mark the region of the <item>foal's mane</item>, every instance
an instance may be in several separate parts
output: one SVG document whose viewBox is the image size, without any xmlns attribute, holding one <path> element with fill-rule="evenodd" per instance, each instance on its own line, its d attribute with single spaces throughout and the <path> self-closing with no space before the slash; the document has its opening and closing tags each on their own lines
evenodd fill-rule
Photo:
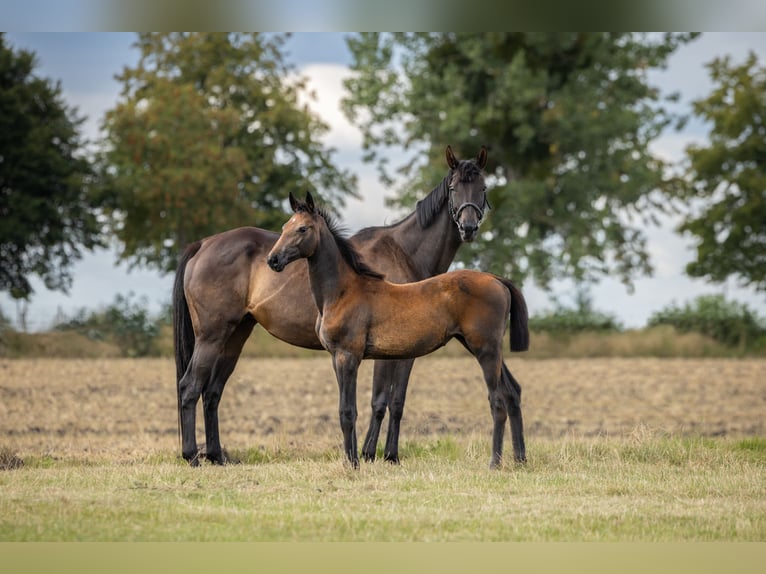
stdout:
<svg viewBox="0 0 766 574">
<path fill-rule="evenodd" d="M 314 213 L 320 216 L 325 222 L 343 259 L 346 261 L 356 274 L 362 275 L 376 279 L 383 279 L 384 275 L 372 269 L 366 264 L 357 250 L 346 237 L 347 230 L 335 217 L 322 207 L 316 206 L 314 209 Z M 308 206 L 301 201 L 296 211 L 304 211 L 308 213 L 312 213 Z"/>
<path fill-rule="evenodd" d="M 481 169 L 474 160 L 460 160 L 456 168 L 449 171 L 448 175 L 444 177 L 440 183 L 424 198 L 417 203 L 416 210 L 417 218 L 419 225 L 423 228 L 430 226 L 446 201 L 448 200 L 450 187 L 459 182 L 472 182 L 476 178 L 481 176 Z"/>
</svg>

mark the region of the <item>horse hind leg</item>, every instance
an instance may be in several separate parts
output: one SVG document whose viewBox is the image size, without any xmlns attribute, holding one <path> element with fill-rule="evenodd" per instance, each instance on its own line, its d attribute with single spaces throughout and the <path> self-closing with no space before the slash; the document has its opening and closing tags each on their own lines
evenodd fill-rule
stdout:
<svg viewBox="0 0 766 574">
<path fill-rule="evenodd" d="M 502 466 L 502 457 L 505 427 L 508 416 L 507 408 L 500 389 L 501 382 L 502 353 L 491 352 L 493 353 L 479 353 L 475 355 L 481 366 L 488 392 L 488 397 L 493 423 L 492 453 L 489 466 L 494 469 Z"/>
<path fill-rule="evenodd" d="M 525 444 L 521 406 L 521 387 L 503 362 L 501 374 L 501 383 L 500 392 L 503 397 L 510 419 L 510 423 L 514 453 L 514 458 L 516 462 L 526 462 Z"/>
<path fill-rule="evenodd" d="M 219 354 L 215 361 L 209 384 L 202 392 L 206 439 L 206 457 L 212 464 L 223 464 L 228 461 L 220 442 L 218 415 L 218 408 L 225 385 L 237 364 L 243 346 L 253 329 L 255 322 L 251 315 L 246 315 L 237 326 L 225 344 L 223 352 Z"/>
<path fill-rule="evenodd" d="M 208 387 L 218 349 L 204 341 L 197 341 L 186 371 L 179 383 L 179 404 L 181 428 L 182 450 L 182 455 L 192 466 L 196 466 L 200 463 L 196 440 L 196 406 L 203 391 Z"/>
</svg>

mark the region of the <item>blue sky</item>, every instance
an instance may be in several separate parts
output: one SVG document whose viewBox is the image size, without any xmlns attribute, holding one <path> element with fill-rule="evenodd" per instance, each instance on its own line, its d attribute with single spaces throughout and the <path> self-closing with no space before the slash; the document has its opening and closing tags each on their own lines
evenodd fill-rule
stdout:
<svg viewBox="0 0 766 574">
<path fill-rule="evenodd" d="M 386 209 L 383 199 L 389 193 L 377 180 L 374 167 L 362 162 L 361 135 L 342 116 L 337 105 L 342 93 L 341 83 L 350 60 L 343 33 L 295 33 L 287 46 L 286 55 L 317 91 L 319 100 L 310 104 L 332 128 L 325 142 L 338 151 L 333 158 L 340 166 L 357 174 L 362 201 L 349 201 L 343 215 L 351 231 L 369 225 L 394 222 L 401 214 Z M 138 61 L 138 51 L 130 46 L 136 40 L 133 33 L 96 32 L 92 33 L 7 33 L 7 39 L 14 48 L 30 49 L 38 55 L 40 74 L 61 81 L 64 97 L 87 119 L 83 130 L 89 138 L 95 138 L 104 112 L 116 103 L 120 87 L 113 76 Z M 592 290 L 596 308 L 615 314 L 628 327 L 642 327 L 651 313 L 671 303 L 683 303 L 701 294 L 724 293 L 730 298 L 746 303 L 766 317 L 766 296 L 736 286 L 733 281 L 723 285 L 709 285 L 685 276 L 682 269 L 692 257 L 691 242 L 674 233 L 675 220 L 665 218 L 660 228 L 647 230 L 655 275 L 638 281 L 632 294 L 620 283 L 607 277 Z M 59 309 L 69 315 L 83 306 L 91 309 L 111 303 L 117 293 L 133 292 L 137 297 L 145 297 L 154 311 L 169 300 L 173 276 L 159 276 L 156 272 L 138 269 L 129 271 L 125 264 L 118 265 L 113 251 L 101 251 L 86 255 L 74 268 L 74 283 L 68 295 L 47 291 L 39 281 L 33 282 L 36 292 L 28 308 L 28 325 L 33 331 L 49 328 Z M 735 61 L 741 61 L 750 50 L 758 54 L 762 65 L 766 65 L 766 33 L 709 33 L 679 51 L 671 58 L 669 70 L 653 75 L 652 81 L 667 92 L 681 91 L 681 107 L 687 107 L 692 100 L 707 95 L 711 86 L 704 65 L 715 57 L 730 53 Z M 678 160 L 683 156 L 683 147 L 693 141 L 703 141 L 707 131 L 705 124 L 695 120 L 681 133 L 667 133 L 654 145 L 655 152 L 669 159 Z M 529 283 L 524 289 L 532 314 L 551 306 L 551 296 Z M 559 281 L 554 287 L 554 296 L 568 303 L 571 284 Z M 0 294 L 0 306 L 5 314 L 13 319 L 16 313 L 15 302 Z"/>
</svg>

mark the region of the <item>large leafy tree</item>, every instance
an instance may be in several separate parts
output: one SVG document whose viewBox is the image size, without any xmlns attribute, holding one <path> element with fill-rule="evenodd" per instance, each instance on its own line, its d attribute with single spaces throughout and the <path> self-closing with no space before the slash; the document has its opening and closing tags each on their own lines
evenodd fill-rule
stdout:
<svg viewBox="0 0 766 574">
<path fill-rule="evenodd" d="M 377 162 L 384 182 L 400 182 L 394 204 L 407 205 L 430 190 L 444 173 L 443 148 L 449 143 L 464 156 L 472 155 L 482 143 L 489 147 L 492 214 L 484 228 L 483 240 L 460 252 L 466 262 L 520 279 L 531 274 L 543 286 L 555 278 L 569 277 L 582 281 L 613 273 L 630 286 L 634 277 L 651 272 L 644 231 L 655 209 L 663 208 L 663 195 L 652 192 L 676 185 L 665 173 L 664 164 L 650 153 L 649 146 L 662 130 L 677 120 L 663 105 L 663 96 L 649 83 L 648 72 L 664 66 L 670 54 L 692 34 L 640 35 L 617 33 L 409 33 L 405 34 L 363 34 L 349 38 L 355 75 L 345 83 L 349 93 L 343 105 L 347 114 L 363 131 L 368 160 Z M 389 148 L 402 148 L 404 161 L 389 164 Z"/>
<path fill-rule="evenodd" d="M 100 226 L 96 213 L 97 202 L 89 186 L 92 179 L 91 166 L 84 153 L 84 144 L 80 132 L 81 119 L 74 110 L 66 105 L 62 97 L 60 84 L 35 74 L 36 60 L 33 52 L 14 49 L 7 45 L 4 35 L 0 34 L 0 289 L 19 299 L 28 299 L 33 291 L 30 281 L 31 276 L 39 276 L 48 289 L 67 291 L 72 281 L 70 270 L 72 263 L 80 258 L 83 249 L 90 249 L 101 243 Z"/>
<path fill-rule="evenodd" d="M 303 195 L 307 189 L 339 205 L 346 194 L 354 193 L 355 178 L 333 166 L 330 149 L 326 149 L 318 139 L 328 128 L 298 100 L 305 84 L 283 60 L 282 49 L 286 36 L 276 34 L 146 33 L 138 36 L 141 57 L 136 67 L 124 70 L 117 78 L 124 84 L 118 105 L 106 114 L 104 125 L 107 136 L 103 162 L 106 193 L 110 200 L 113 229 L 122 246 L 121 257 L 134 263 L 167 271 L 174 270 L 179 250 L 190 241 L 239 225 L 254 225 L 277 229 L 284 219 L 282 204 L 290 191 Z"/>
<path fill-rule="evenodd" d="M 711 126 L 709 141 L 703 145 L 694 145 L 686 148 L 690 164 L 687 198 L 702 198 L 702 203 L 690 200 L 691 209 L 680 229 L 691 234 L 696 239 L 696 259 L 687 266 L 688 274 L 721 282 L 732 276 L 762 291 L 766 291 L 766 68 L 759 66 L 757 58 L 752 52 L 744 63 L 735 66 L 728 57 L 714 60 L 708 66 L 715 87 L 709 96 L 694 102 L 694 112 Z"/>
</svg>

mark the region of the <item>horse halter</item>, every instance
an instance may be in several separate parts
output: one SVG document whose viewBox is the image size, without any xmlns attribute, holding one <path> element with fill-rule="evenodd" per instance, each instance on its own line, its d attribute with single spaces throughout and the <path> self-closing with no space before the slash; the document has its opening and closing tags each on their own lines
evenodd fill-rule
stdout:
<svg viewBox="0 0 766 574">
<path fill-rule="evenodd" d="M 454 205 L 453 198 L 454 186 L 450 185 L 448 189 L 449 191 L 449 210 L 455 224 L 460 228 L 461 226 L 459 218 L 463 210 L 469 207 L 474 209 L 477 213 L 479 217 L 477 224 L 477 227 L 481 225 L 485 218 L 485 209 L 492 209 L 487 197 L 486 189 L 485 188 L 483 205 L 480 206 L 472 202 L 464 202 L 456 209 Z"/>
</svg>

